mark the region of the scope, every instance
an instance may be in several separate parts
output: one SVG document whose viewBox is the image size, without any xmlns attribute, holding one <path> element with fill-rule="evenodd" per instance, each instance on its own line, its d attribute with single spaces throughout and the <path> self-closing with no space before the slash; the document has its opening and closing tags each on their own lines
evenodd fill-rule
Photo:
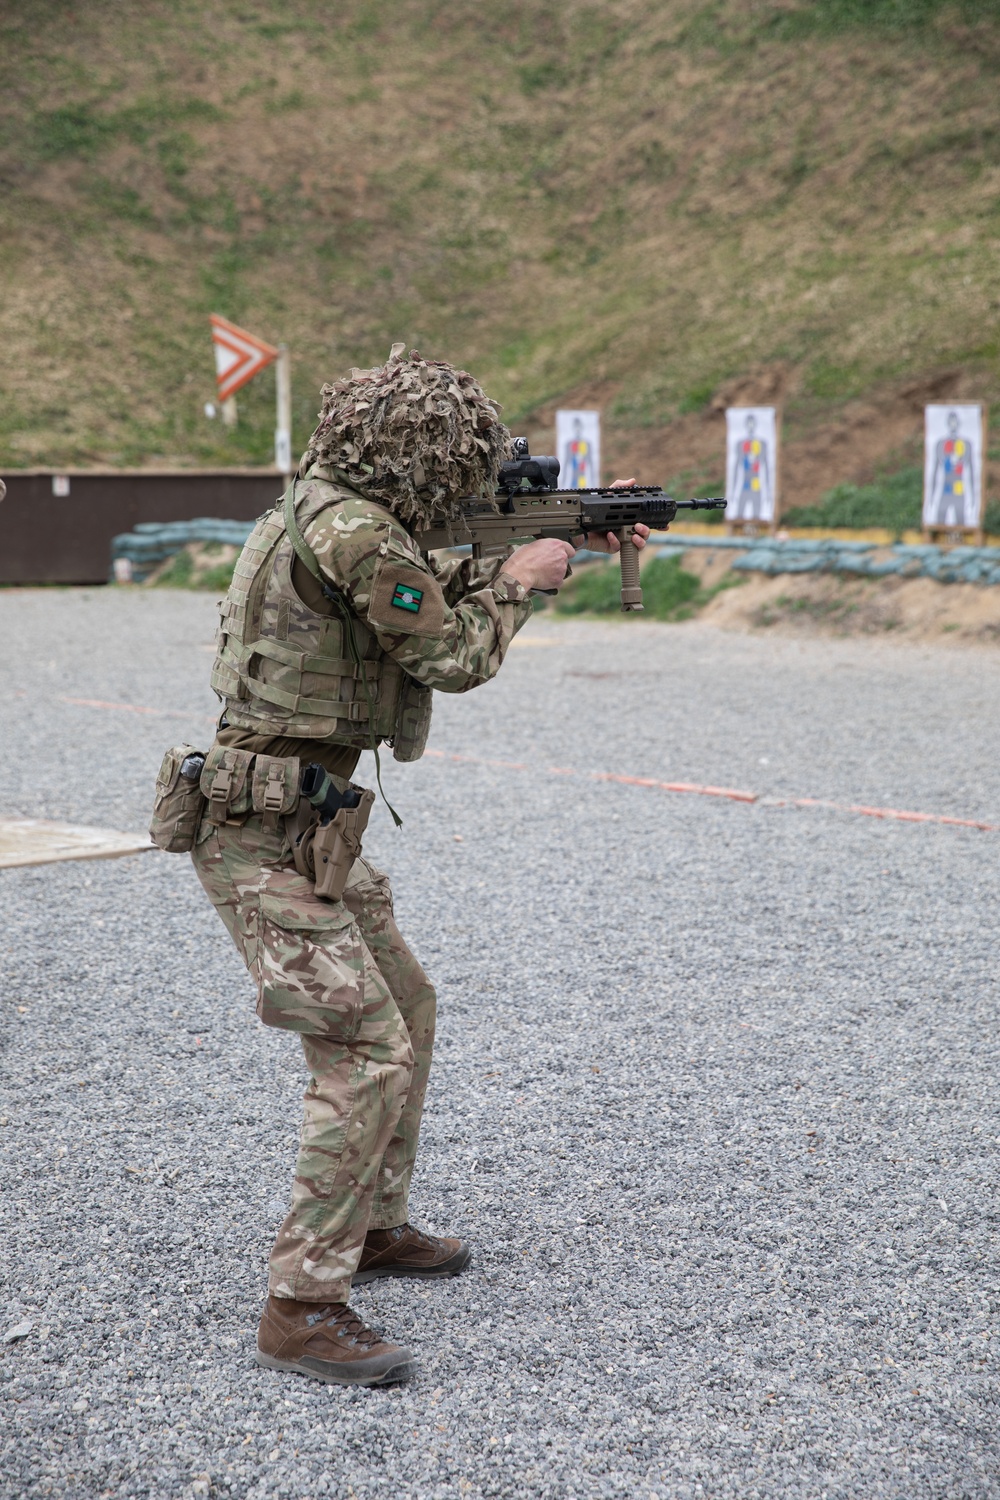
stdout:
<svg viewBox="0 0 1000 1500">
<path fill-rule="evenodd" d="M 513 459 L 501 463 L 498 488 L 509 496 L 526 483 L 529 488 L 555 490 L 558 486 L 560 466 L 558 459 L 553 456 L 531 456 L 527 437 L 517 437 L 512 440 Z"/>
</svg>

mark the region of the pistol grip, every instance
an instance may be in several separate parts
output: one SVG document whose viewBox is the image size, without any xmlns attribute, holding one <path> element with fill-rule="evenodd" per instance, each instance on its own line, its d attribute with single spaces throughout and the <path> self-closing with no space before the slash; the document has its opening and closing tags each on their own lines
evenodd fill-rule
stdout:
<svg viewBox="0 0 1000 1500">
<path fill-rule="evenodd" d="M 556 596 L 560 592 L 559 588 L 545 589 L 544 588 L 532 588 L 531 592 L 551 596 Z M 573 576 L 571 567 L 568 563 L 565 573 L 563 583 Z"/>
</svg>

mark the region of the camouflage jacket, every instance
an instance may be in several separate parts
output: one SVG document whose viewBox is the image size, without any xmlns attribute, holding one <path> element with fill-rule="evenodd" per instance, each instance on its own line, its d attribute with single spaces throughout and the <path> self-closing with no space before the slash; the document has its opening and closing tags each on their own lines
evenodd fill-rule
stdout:
<svg viewBox="0 0 1000 1500">
<path fill-rule="evenodd" d="M 531 614 L 530 594 L 522 584 L 502 574 L 505 556 L 476 562 L 469 558 L 440 560 L 422 555 L 406 528 L 384 507 L 343 481 L 333 485 L 331 472 L 316 465 L 296 489 L 296 503 L 307 507 L 311 493 L 319 492 L 324 506 L 304 534 L 327 580 L 349 597 L 359 618 L 371 629 L 383 651 L 421 684 L 445 692 L 464 692 L 495 677 L 512 639 Z"/>
<path fill-rule="evenodd" d="M 230 593 L 222 605 L 219 649 L 211 682 L 225 700 L 228 723 L 257 734 L 299 737 L 362 746 L 370 741 L 370 708 L 374 708 L 376 737 L 395 740 L 407 693 L 415 689 L 462 692 L 490 680 L 500 668 L 513 636 L 531 614 L 530 597 L 523 586 L 502 572 L 505 559 L 440 561 L 423 557 L 406 529 L 389 510 L 328 469 L 315 465 L 294 488 L 296 522 L 326 581 L 350 609 L 352 646 L 342 621 L 311 579 L 304 579 L 279 505 L 260 520 L 238 561 Z M 360 650 L 372 705 L 361 692 L 352 652 Z"/>
</svg>

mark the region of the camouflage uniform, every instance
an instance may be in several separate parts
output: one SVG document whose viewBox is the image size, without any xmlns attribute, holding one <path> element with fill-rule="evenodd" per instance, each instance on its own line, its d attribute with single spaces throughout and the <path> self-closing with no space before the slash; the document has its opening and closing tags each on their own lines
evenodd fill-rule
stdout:
<svg viewBox="0 0 1000 1500">
<path fill-rule="evenodd" d="M 318 900 L 309 881 L 295 872 L 282 822 L 246 807 L 223 822 L 203 821 L 193 855 L 196 870 L 258 986 L 258 1013 L 266 1024 L 300 1032 L 310 1072 L 292 1205 L 271 1253 L 269 1283 L 272 1296 L 345 1302 L 367 1231 L 407 1223 L 408 1195 L 434 1035 L 435 993 L 395 926 L 388 880 L 363 858 L 356 861 L 341 903 Z M 448 692 L 463 692 L 495 676 L 513 636 L 532 612 L 524 587 L 502 573 L 503 560 L 427 562 L 394 515 L 340 472 L 314 463 L 295 488 L 296 515 L 327 582 L 350 604 L 358 645 L 374 690 L 375 729 L 387 739 L 409 682 Z M 233 588 L 224 604 L 214 683 L 227 700 L 220 743 L 271 755 L 300 753 L 346 775 L 368 740 L 369 707 L 364 703 L 358 674 L 346 671 L 343 633 L 332 610 L 317 624 L 318 602 L 302 603 L 308 584 L 290 558 L 280 510 L 259 522 L 235 571 Z M 302 646 L 320 641 L 328 660 Z M 331 676 L 331 663 L 340 660 L 342 677 Z M 271 569 L 261 593 L 261 570 Z"/>
</svg>

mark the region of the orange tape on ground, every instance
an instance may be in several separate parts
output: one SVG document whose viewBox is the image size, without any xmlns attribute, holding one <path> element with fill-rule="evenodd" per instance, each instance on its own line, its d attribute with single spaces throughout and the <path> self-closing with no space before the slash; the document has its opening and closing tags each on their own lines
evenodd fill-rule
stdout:
<svg viewBox="0 0 1000 1500">
<path fill-rule="evenodd" d="M 605 772 L 582 772 L 574 768 L 547 767 L 547 774 L 566 776 L 579 776 L 588 779 L 676 792 L 717 797 L 749 803 L 758 801 L 757 794 L 747 791 L 694 784 L 662 782 L 654 778 L 629 776 L 625 774 Z M 426 750 L 425 755 L 430 757 L 491 767 L 528 771 L 534 769 L 527 764 L 500 761 L 433 750 Z"/>
<path fill-rule="evenodd" d="M 817 798 L 770 798 L 745 790 L 688 783 L 661 781 L 653 778 L 606 772 L 582 772 L 574 768 L 548 767 L 546 773 L 561 776 L 579 776 L 586 779 L 664 791 L 676 794 L 714 797 L 742 803 L 774 807 L 814 808 L 886 820 L 970 828 L 982 831 L 1000 831 L 1000 825 L 970 818 L 856 804 L 844 804 Z M 63 696 L 58 701 L 80 706 L 156 715 L 205 718 L 214 722 L 214 717 L 193 711 L 163 709 Z M 529 771 L 534 768 L 525 763 L 498 760 L 428 749 L 425 757 L 498 769 Z"/>
<path fill-rule="evenodd" d="M 582 772 L 573 768 L 551 766 L 546 768 L 547 774 L 562 776 L 579 776 L 586 779 L 671 792 L 676 794 L 715 797 L 747 804 L 759 803 L 763 806 L 820 809 L 886 820 L 964 827 L 985 831 L 1000 831 L 1000 826 L 983 821 L 952 816 L 862 805 L 844 804 L 817 798 L 770 798 L 745 790 L 689 783 L 660 781 L 654 778 L 607 772 Z M 521 763 L 503 762 L 427 749 L 424 754 L 435 758 L 486 766 L 527 771 L 533 768 Z"/>
<path fill-rule="evenodd" d="M 197 717 L 215 723 L 217 716 L 204 714 L 198 711 L 162 709 L 132 704 L 128 704 L 64 696 L 60 696 L 58 701 L 77 706 L 119 711 L 126 711 L 141 714 L 160 716 L 183 717 L 189 719 Z"/>
</svg>

